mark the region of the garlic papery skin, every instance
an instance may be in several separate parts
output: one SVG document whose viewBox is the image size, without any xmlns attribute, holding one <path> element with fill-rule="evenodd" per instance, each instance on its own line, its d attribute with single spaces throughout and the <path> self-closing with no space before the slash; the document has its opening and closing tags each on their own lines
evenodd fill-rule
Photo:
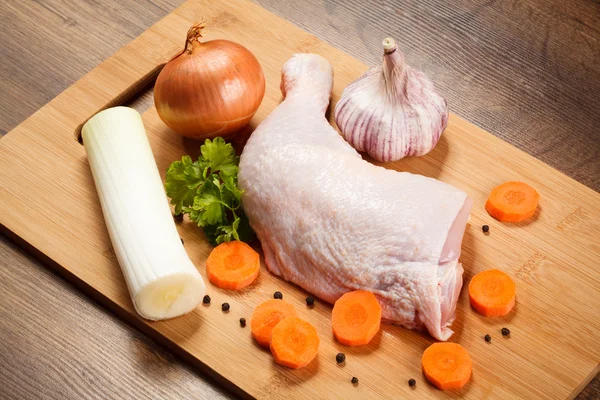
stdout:
<svg viewBox="0 0 600 400">
<path fill-rule="evenodd" d="M 367 153 L 376 160 L 384 162 L 395 161 L 408 156 L 418 156 L 426 154 L 434 148 L 447 124 L 448 118 L 447 101 L 435 91 L 433 83 L 423 72 L 410 67 L 405 63 L 403 55 L 392 38 L 385 38 L 383 42 L 384 53 L 382 66 L 373 67 L 345 88 L 335 108 L 335 121 L 343 136 L 356 150 Z"/>
</svg>

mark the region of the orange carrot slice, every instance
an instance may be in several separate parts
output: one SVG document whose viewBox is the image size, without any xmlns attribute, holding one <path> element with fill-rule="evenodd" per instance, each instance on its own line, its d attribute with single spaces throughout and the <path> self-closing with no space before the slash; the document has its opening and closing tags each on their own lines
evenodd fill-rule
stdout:
<svg viewBox="0 0 600 400">
<path fill-rule="evenodd" d="M 298 314 L 294 306 L 286 301 L 277 299 L 271 299 L 262 303 L 255 309 L 251 318 L 251 331 L 254 338 L 262 347 L 269 347 L 271 342 L 272 329 L 282 320 L 288 317 L 297 316 Z"/>
<path fill-rule="evenodd" d="M 356 346 L 369 343 L 371 340 L 380 329 L 381 313 L 381 307 L 373 293 L 363 290 L 359 290 L 346 293 L 335 302 L 332 313 L 332 325 L 334 336 L 339 343 L 349 346 Z"/>
<path fill-rule="evenodd" d="M 493 269 L 477 273 L 471 280 L 468 287 L 470 304 L 476 311 L 485 316 L 503 316 L 509 313 L 515 304 L 516 287 L 515 283 L 509 275 L 497 269 Z"/>
<path fill-rule="evenodd" d="M 232 241 L 223 243 L 214 248 L 207 259 L 206 266 L 207 274 L 210 281 L 218 287 L 223 289 L 238 290 L 251 284 L 257 278 L 260 268 L 260 263 L 259 254 L 246 243 L 239 241 Z"/>
<path fill-rule="evenodd" d="M 296 317 L 289 317 L 280 321 L 273 329 L 270 347 L 271 352 L 278 364 L 295 369 L 301 368 L 309 364 L 316 356 L 318 351 L 320 340 L 315 327 L 306 321 Z"/>
<path fill-rule="evenodd" d="M 469 353 L 460 345 L 456 343 L 445 342 L 443 343 L 434 343 L 425 350 L 422 357 L 422 365 L 423 371 L 428 381 L 438 388 L 444 390 L 461 388 L 469 381 L 472 371 L 472 362 Z"/>
<path fill-rule="evenodd" d="M 535 189 L 529 185 L 523 182 L 516 182 L 506 182 L 494 188 L 491 192 L 485 205 L 486 211 L 494 218 L 502 222 L 521 222 L 533 216 L 538 205 L 539 199 L 539 195 Z"/>
</svg>

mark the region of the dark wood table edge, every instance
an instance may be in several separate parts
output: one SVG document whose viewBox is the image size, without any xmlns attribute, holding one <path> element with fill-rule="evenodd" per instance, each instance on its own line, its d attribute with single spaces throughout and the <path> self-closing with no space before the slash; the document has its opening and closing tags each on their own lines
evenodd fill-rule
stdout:
<svg viewBox="0 0 600 400">
<path fill-rule="evenodd" d="M 130 314 L 106 296 L 72 273 L 25 240 L 7 228 L 4 224 L 0 224 L 0 235 L 3 235 L 50 270 L 54 272 L 77 290 L 85 294 L 88 299 L 97 303 L 101 308 L 115 316 L 127 325 L 136 329 L 149 337 L 162 347 L 193 368 L 194 371 L 203 373 L 213 383 L 224 389 L 232 395 L 242 399 L 255 399 L 247 393 L 204 363 L 189 354 L 152 328 L 136 315 L 132 319 Z"/>
</svg>

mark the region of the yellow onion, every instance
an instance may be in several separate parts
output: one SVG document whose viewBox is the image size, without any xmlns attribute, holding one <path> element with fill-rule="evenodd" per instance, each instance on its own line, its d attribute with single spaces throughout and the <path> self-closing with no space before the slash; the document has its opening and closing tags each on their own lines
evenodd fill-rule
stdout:
<svg viewBox="0 0 600 400">
<path fill-rule="evenodd" d="M 159 116 L 166 125 L 176 132 L 189 138 L 200 139 L 230 136 L 248 123 L 259 107 L 265 93 L 265 81 L 262 69 L 256 57 L 247 49 L 241 45 L 227 40 L 214 40 L 200 43 L 201 34 L 204 24 L 195 24 L 188 32 L 184 50 L 165 65 L 156 80 L 154 91 L 154 101 Z"/>
</svg>

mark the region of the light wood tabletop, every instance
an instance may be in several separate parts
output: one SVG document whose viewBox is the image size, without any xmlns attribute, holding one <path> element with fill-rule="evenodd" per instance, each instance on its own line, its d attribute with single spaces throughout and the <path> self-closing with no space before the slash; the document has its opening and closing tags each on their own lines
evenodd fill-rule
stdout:
<svg viewBox="0 0 600 400">
<path fill-rule="evenodd" d="M 255 2 L 370 65 L 380 63 L 380 40 L 391 35 L 399 42 L 410 64 L 428 73 L 453 111 L 595 190 L 600 190 L 600 15 L 599 1 L 527 0 L 518 1 L 460 0 L 451 3 L 441 0 L 406 1 L 308 0 L 302 2 L 259 0 Z M 0 399 L 155 398 L 234 398 L 225 387 L 196 371 L 90 299 L 9 238 L 0 235 Z M 115 51 L 181 4 L 178 0 L 101 1 L 15 0 L 0 3 L 1 43 L 3 62 L 0 66 L 0 135 L 5 134 Z M 579 394 L 578 399 L 600 398 L 598 376 Z M 132 105 L 141 110 L 152 104 L 148 94 Z"/>
</svg>

